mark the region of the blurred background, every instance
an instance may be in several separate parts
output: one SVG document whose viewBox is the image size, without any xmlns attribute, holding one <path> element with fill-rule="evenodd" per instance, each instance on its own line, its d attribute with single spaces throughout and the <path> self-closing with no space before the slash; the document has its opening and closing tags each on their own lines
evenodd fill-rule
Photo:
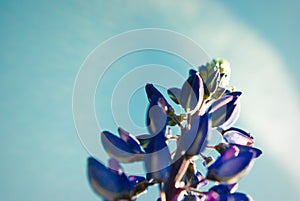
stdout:
<svg viewBox="0 0 300 201">
<path fill-rule="evenodd" d="M 229 60 L 232 68 L 231 84 L 243 92 L 241 118 L 237 124 L 254 134 L 257 146 L 264 151 L 263 157 L 257 159 L 250 173 L 240 181 L 239 191 L 247 192 L 256 200 L 300 200 L 299 186 L 300 178 L 298 155 L 299 129 L 300 118 L 299 79 L 300 70 L 298 62 L 300 41 L 299 12 L 299 2 L 295 0 L 277 1 L 220 1 L 216 0 L 206 1 L 124 1 L 119 0 L 107 1 L 56 1 L 16 1 L 1 0 L 0 5 L 0 93 L 0 137 L 0 200 L 18 201 L 23 200 L 30 201 L 43 200 L 48 201 L 79 200 L 92 201 L 101 200 L 90 188 L 86 175 L 86 160 L 89 154 L 81 143 L 76 131 L 72 114 L 72 94 L 76 77 L 81 65 L 90 52 L 101 43 L 114 35 L 134 29 L 147 28 L 163 28 L 178 32 L 192 39 L 213 58 L 218 57 Z M 117 129 L 109 110 L 101 100 L 110 100 L 110 93 L 102 93 L 103 86 L 114 85 L 114 79 L 109 82 L 118 68 L 112 68 L 111 72 L 107 72 L 106 80 L 100 82 L 95 96 L 97 117 L 102 128 L 113 130 Z M 143 55 L 137 55 L 119 62 L 120 66 L 141 65 L 153 62 L 163 62 L 168 57 L 153 51 Z M 137 125 L 143 126 L 144 109 L 142 105 L 134 107 L 136 101 L 146 96 L 141 88 L 136 93 L 128 106 L 131 117 Z M 184 74 L 186 70 L 179 67 L 180 62 L 175 59 L 161 64 L 179 66 L 174 68 Z M 149 194 L 143 196 L 140 200 L 156 200 L 157 196 L 155 191 L 150 190 Z"/>
</svg>

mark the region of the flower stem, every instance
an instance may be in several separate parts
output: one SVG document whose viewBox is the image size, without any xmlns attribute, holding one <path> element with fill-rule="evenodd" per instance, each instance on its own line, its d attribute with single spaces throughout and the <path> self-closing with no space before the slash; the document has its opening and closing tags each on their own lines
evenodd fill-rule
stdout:
<svg viewBox="0 0 300 201">
<path fill-rule="evenodd" d="M 188 159 L 184 159 L 181 165 L 175 178 L 175 185 L 180 182 L 184 175 L 190 163 L 190 160 Z"/>
<path fill-rule="evenodd" d="M 200 191 L 197 189 L 193 188 L 189 186 L 186 186 L 182 188 L 187 191 L 196 193 L 203 196 L 207 196 L 206 195 L 204 192 Z"/>
<path fill-rule="evenodd" d="M 162 183 L 159 184 L 160 196 L 160 200 L 162 201 L 166 201 L 166 195 L 164 190 L 162 186 Z"/>
</svg>

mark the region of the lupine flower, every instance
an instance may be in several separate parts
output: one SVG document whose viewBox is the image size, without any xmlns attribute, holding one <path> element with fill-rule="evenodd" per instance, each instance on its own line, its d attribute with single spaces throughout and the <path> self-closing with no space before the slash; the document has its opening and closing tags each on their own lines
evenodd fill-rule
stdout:
<svg viewBox="0 0 300 201">
<path fill-rule="evenodd" d="M 232 92 L 232 93 L 225 95 L 214 102 L 212 104 L 208 109 L 208 111 L 211 117 L 212 121 L 212 127 L 219 127 L 225 130 L 231 127 L 237 120 L 239 116 L 240 112 L 240 103 L 239 98 L 241 94 L 241 92 Z"/>
<path fill-rule="evenodd" d="M 193 73 L 185 82 L 182 87 L 180 95 L 180 102 L 182 106 L 185 110 L 186 112 L 190 112 L 192 113 L 199 109 L 200 105 L 202 104 L 204 93 L 204 89 L 202 80 L 199 74 L 200 73 Z"/>
<path fill-rule="evenodd" d="M 233 193 L 237 190 L 238 184 L 236 183 L 232 183 L 234 184 L 221 184 L 214 186 L 209 189 L 209 191 L 213 191 L 218 193 L 219 195 L 224 194 L 228 194 Z"/>
<path fill-rule="evenodd" d="M 140 143 L 137 139 L 137 138 L 120 127 L 119 126 L 118 131 L 119 135 L 122 140 L 127 143 L 127 144 L 131 150 L 135 153 L 140 154 L 138 153 L 143 153 L 142 149 L 141 148 Z"/>
<path fill-rule="evenodd" d="M 229 194 L 220 196 L 220 201 L 253 201 L 253 200 L 249 195 L 242 193 L 232 193 L 234 194 Z"/>
<path fill-rule="evenodd" d="M 116 159 L 121 162 L 127 163 L 130 162 L 139 161 L 143 160 L 143 158 L 144 152 L 142 151 L 138 141 L 134 136 L 130 135 L 126 135 L 126 139 L 124 136 L 125 136 L 125 132 L 122 131 L 123 138 L 127 141 L 125 141 L 122 139 L 107 131 L 103 131 L 101 134 L 101 140 L 104 148 L 108 155 Z"/>
<path fill-rule="evenodd" d="M 217 181 L 221 183 L 225 183 L 230 184 L 235 183 L 248 171 L 252 164 L 255 156 L 255 153 L 251 151 L 241 151 L 240 153 L 240 149 L 236 146 L 232 146 L 222 153 L 222 155 L 212 164 L 208 167 L 208 170 L 206 178 L 210 180 Z"/>
<path fill-rule="evenodd" d="M 159 91 L 159 90 L 155 88 L 153 84 L 146 84 L 145 89 L 149 102 L 149 103 L 154 102 L 152 103 L 156 103 L 160 100 L 158 99 L 163 99 L 164 103 L 166 108 L 165 109 L 167 113 L 167 114 L 172 115 L 174 113 L 174 109 L 172 107 L 167 101 L 164 97 Z"/>
<path fill-rule="evenodd" d="M 254 142 L 254 140 L 252 136 L 248 133 L 241 129 L 233 127 L 230 128 L 226 130 L 219 129 L 219 130 L 223 136 L 226 142 L 234 144 L 238 144 L 242 145 L 253 146 Z"/>
<path fill-rule="evenodd" d="M 160 134 L 157 135 L 152 137 L 145 148 L 146 153 L 144 159 L 145 168 L 148 174 L 148 179 L 152 179 L 156 182 L 161 182 L 165 180 L 168 176 L 169 174 L 171 161 L 171 157 L 168 146 L 166 144 L 164 135 Z"/>
<path fill-rule="evenodd" d="M 114 200 L 125 199 L 130 200 L 131 198 L 131 191 L 133 188 L 133 186 L 131 186 L 129 181 L 125 174 L 123 173 L 120 174 L 119 172 L 106 167 L 95 159 L 91 157 L 89 158 L 88 159 L 88 176 L 90 184 L 95 192 L 97 193 L 103 197 L 108 200 Z"/>
<path fill-rule="evenodd" d="M 251 197 L 243 193 L 238 193 L 240 192 L 235 193 L 235 192 L 237 188 L 237 184 L 228 184 L 230 185 L 225 184 L 221 184 L 219 185 L 213 186 L 213 187 L 209 189 L 210 190 L 206 193 L 206 197 L 205 201 L 251 201 L 252 199 Z"/>
<path fill-rule="evenodd" d="M 206 113 L 202 116 L 198 116 L 198 115 L 194 118 L 193 119 L 190 130 L 188 130 L 182 138 L 184 146 L 184 152 L 185 156 L 190 157 L 191 157 L 201 154 L 199 153 L 203 150 L 207 143 L 207 139 L 210 127 L 210 122 L 209 117 L 207 113 Z"/>
<path fill-rule="evenodd" d="M 151 101 L 149 104 L 147 112 L 146 124 L 149 132 L 153 135 L 156 135 L 160 133 L 164 135 L 165 135 L 165 133 L 166 127 L 168 123 L 167 114 L 165 108 L 166 104 L 164 100 L 165 99 L 160 98 L 159 99 Z"/>
<path fill-rule="evenodd" d="M 220 153 L 222 154 L 223 153 L 228 149 L 233 147 L 238 148 L 238 152 L 240 153 L 245 152 L 252 152 L 253 154 L 253 158 L 255 158 L 259 157 L 262 153 L 262 151 L 261 150 L 257 148 L 244 145 L 237 144 L 233 144 L 229 143 L 230 144 L 223 143 L 219 143 L 219 144 L 215 146 L 216 150 Z"/>
</svg>

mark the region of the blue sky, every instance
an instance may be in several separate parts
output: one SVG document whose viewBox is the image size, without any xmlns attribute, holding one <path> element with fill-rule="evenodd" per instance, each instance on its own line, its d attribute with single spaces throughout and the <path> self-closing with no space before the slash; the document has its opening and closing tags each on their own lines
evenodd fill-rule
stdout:
<svg viewBox="0 0 300 201">
<path fill-rule="evenodd" d="M 184 3 L 177 1 L 142 1 L 138 2 L 128 1 L 51 1 L 47 2 L 37 1 L 4 1 L 0 2 L 0 45 L 0 89 L 1 93 L 0 106 L 1 133 L 0 150 L 1 165 L 0 170 L 0 200 L 8 200 L 12 201 L 25 200 L 33 201 L 38 200 L 100 200 L 89 188 L 86 176 L 86 159 L 89 155 L 81 144 L 76 132 L 72 114 L 72 95 L 75 79 L 81 65 L 89 53 L 99 44 L 110 37 L 132 29 L 151 27 L 169 29 L 184 34 L 194 40 L 213 57 L 227 58 L 232 63 L 232 83 L 239 89 L 245 92 L 242 102 L 242 115 L 238 125 L 251 130 L 256 138 L 257 145 L 265 151 L 263 157 L 256 162 L 251 172 L 241 181 L 240 190 L 247 192 L 257 200 L 300 200 L 300 195 L 297 191 L 300 179 L 297 166 L 297 145 L 299 138 L 297 126 L 300 120 L 299 95 L 297 87 L 300 83 L 298 76 L 300 72 L 297 61 L 298 54 L 300 27 L 296 20 L 300 18 L 298 10 L 299 4 L 296 0 L 280 1 L 250 1 L 246 2 L 236 1 L 191 1 Z M 142 54 L 138 60 L 122 60 L 124 65 L 150 63 L 147 59 L 141 61 Z M 155 62 L 162 62 L 167 56 L 149 53 Z M 101 111 L 105 110 L 98 101 L 95 106 L 99 121 L 101 121 Z M 99 86 L 94 100 L 109 99 L 109 97 L 101 97 L 101 88 Z M 116 125 L 103 120 L 102 124 L 111 129 Z M 175 59 L 172 64 L 181 63 Z M 142 95 L 142 90 L 136 93 Z M 161 64 L 172 65 L 166 62 Z"/>
</svg>

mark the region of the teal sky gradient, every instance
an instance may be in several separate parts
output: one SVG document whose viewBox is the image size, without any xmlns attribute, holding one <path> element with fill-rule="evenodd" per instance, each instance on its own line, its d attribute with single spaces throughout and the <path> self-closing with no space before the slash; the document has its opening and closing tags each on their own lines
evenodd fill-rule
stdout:
<svg viewBox="0 0 300 201">
<path fill-rule="evenodd" d="M 242 26 L 236 31 L 240 31 L 247 27 L 278 53 L 284 62 L 289 80 L 298 87 L 300 83 L 298 76 L 300 72 L 297 60 L 299 56 L 299 38 L 300 27 L 297 21 L 300 17 L 298 10 L 299 2 L 292 0 L 261 3 L 261 1 L 250 1 L 246 3 L 232 0 L 227 2 L 214 0 L 210 3 L 203 1 L 191 1 L 189 5 L 178 1 L 119 1 L 95 1 L 33 1 L 13 1 L 3 0 L 0 4 L 0 93 L 0 126 L 1 130 L 0 153 L 1 164 L 0 169 L 0 200 L 17 201 L 21 200 L 35 201 L 40 200 L 51 201 L 80 200 L 91 201 L 100 200 L 92 191 L 87 181 L 86 172 L 86 159 L 89 155 L 81 144 L 76 132 L 72 114 L 72 95 L 75 79 L 81 65 L 88 54 L 99 44 L 110 37 L 132 29 L 153 27 L 169 29 L 187 35 L 200 44 L 213 57 L 225 57 L 234 65 L 240 62 L 225 50 L 238 47 L 240 41 L 237 37 L 234 44 L 225 44 L 226 40 L 218 40 L 214 38 L 207 38 L 209 33 L 217 32 L 218 28 L 233 23 L 225 19 L 236 19 Z M 293 177 L 285 166 L 298 164 L 294 160 L 288 164 L 281 164 L 271 152 L 266 151 L 262 158 L 257 160 L 251 172 L 241 181 L 240 190 L 248 193 L 257 200 L 299 200 L 300 196 Z M 156 53 L 139 55 L 139 59 L 129 58 L 119 61 L 125 65 L 148 64 L 153 58 L 157 63 L 178 66 L 177 70 L 184 74 L 180 65 L 184 63 L 175 59 L 169 62 L 163 63 L 165 57 Z M 100 112 L 109 113 L 109 108 L 102 108 L 101 99 L 109 100 L 109 97 L 101 97 L 101 87 L 96 92 L 96 105 L 98 120 L 110 129 L 114 128 L 114 122 L 109 123 L 112 118 L 103 118 Z M 254 133 L 258 146 L 263 149 L 268 143 Z M 232 18 L 221 17 L 216 14 L 220 8 L 229 12 Z M 242 70 L 237 69 L 238 74 L 233 75 L 233 82 L 238 82 L 234 79 L 241 76 L 247 77 Z M 294 90 L 297 104 L 299 102 L 299 92 Z M 143 199 L 148 200 L 155 195 L 151 190 L 149 196 Z M 243 119 L 238 124 L 242 126 L 249 122 Z M 134 108 L 131 104 L 130 111 L 134 114 Z M 137 124 L 142 124 L 142 120 L 136 120 Z M 111 76 L 116 68 L 107 74 Z M 283 104 L 289 104 L 289 100 L 286 100 Z M 102 82 L 109 82 L 109 77 Z M 200 7 L 187 6 L 195 4 Z M 143 96 L 140 90 L 137 95 Z M 137 105 L 138 110 L 143 105 Z M 254 60 L 260 58 L 248 58 Z"/>
</svg>

